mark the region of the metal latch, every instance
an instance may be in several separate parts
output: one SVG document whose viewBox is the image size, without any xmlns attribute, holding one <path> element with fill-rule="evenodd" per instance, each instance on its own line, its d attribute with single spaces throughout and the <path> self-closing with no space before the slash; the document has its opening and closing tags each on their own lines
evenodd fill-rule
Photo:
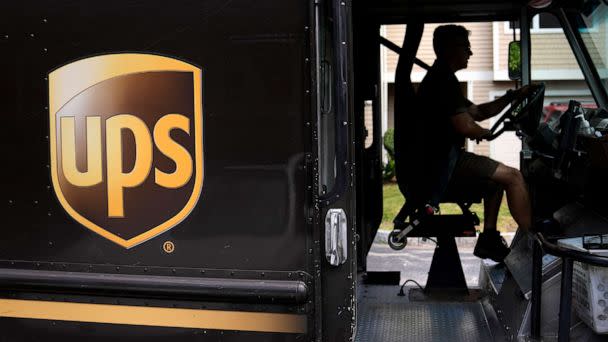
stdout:
<svg viewBox="0 0 608 342">
<path fill-rule="evenodd" d="M 347 220 L 346 215 L 343 209 L 329 209 L 326 215 L 325 222 L 325 242 L 326 258 L 329 263 L 334 266 L 338 266 L 345 263 L 348 257 L 347 226 Z"/>
</svg>

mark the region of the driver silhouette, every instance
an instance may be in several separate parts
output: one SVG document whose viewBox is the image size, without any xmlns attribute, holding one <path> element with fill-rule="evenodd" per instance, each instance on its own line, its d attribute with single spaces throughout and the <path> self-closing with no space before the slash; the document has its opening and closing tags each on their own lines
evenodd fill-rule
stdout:
<svg viewBox="0 0 608 342">
<path fill-rule="evenodd" d="M 469 58 L 473 55 L 468 37 L 470 33 L 466 28 L 456 25 L 439 26 L 434 32 L 433 46 L 437 58 L 419 86 L 416 101 L 419 107 L 417 118 L 419 128 L 416 133 L 418 160 L 421 161 L 418 176 L 423 181 L 419 184 L 433 184 L 425 196 L 436 203 L 447 193 L 459 193 L 470 191 L 473 187 L 483 194 L 484 212 L 484 230 L 479 236 L 474 252 L 477 257 L 502 262 L 510 250 L 496 228 L 499 210 L 505 190 L 510 213 L 521 229 L 528 230 L 532 225 L 531 208 L 527 187 L 520 171 L 489 158 L 468 152 L 464 148 L 465 138 L 480 140 L 489 137 L 490 132 L 476 123 L 497 115 L 512 101 L 522 99 L 531 93 L 531 87 L 525 86 L 516 90 L 510 90 L 503 96 L 493 101 L 477 105 L 468 100 L 463 94 L 454 72 L 466 68 Z"/>
</svg>

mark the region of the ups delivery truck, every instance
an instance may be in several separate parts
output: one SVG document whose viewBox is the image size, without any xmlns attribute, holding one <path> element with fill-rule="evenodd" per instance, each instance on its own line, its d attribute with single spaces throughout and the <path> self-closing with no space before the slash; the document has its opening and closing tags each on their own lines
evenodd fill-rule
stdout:
<svg viewBox="0 0 608 342">
<path fill-rule="evenodd" d="M 554 1 L 454 0 L 403 1 L 399 0 L 181 0 L 172 2 L 131 0 L 79 1 L 8 0 L 0 3 L 0 141 L 1 145 L 0 341 L 379 341 L 468 341 L 549 339 L 602 340 L 597 326 L 583 324 L 574 312 L 573 269 L 607 266 L 605 259 L 585 250 L 575 250 L 557 244 L 557 239 L 608 233 L 605 172 L 608 161 L 601 110 L 608 106 L 608 6 L 605 0 Z M 517 235 L 507 266 L 482 264 L 479 289 L 469 289 L 459 281 L 462 271 L 454 242 L 454 237 L 474 233 L 475 218 L 464 202 L 462 215 L 416 218 L 413 210 L 399 217 L 388 244 L 406 255 L 408 236 L 437 237 L 438 246 L 425 291 L 416 299 L 410 286 L 401 287 L 404 296 L 397 296 L 399 281 L 390 274 L 366 272 L 366 258 L 382 217 L 382 100 L 380 49 L 383 44 L 400 53 L 407 87 L 424 23 L 509 21 L 518 24 L 518 40 L 513 51 L 513 79 L 531 84 L 531 19 L 540 12 L 555 15 L 598 110 L 586 116 L 596 134 L 581 136 L 581 115 L 575 102 L 564 115 L 579 126 L 564 125 L 552 130 L 541 124 L 542 89 L 500 119 L 506 126 L 493 130 L 496 136 L 505 129 L 516 130 L 522 140 L 521 168 L 530 189 L 535 218 L 543 221 L 533 233 Z M 407 24 L 406 42 L 399 48 L 380 36 L 380 26 L 388 24 Z M 417 159 L 400 161 L 402 167 L 417 167 Z M 395 118 L 409 110 L 403 99 Z M 366 112 L 374 128 L 365 130 Z M 596 286 L 589 293 L 603 296 Z"/>
</svg>

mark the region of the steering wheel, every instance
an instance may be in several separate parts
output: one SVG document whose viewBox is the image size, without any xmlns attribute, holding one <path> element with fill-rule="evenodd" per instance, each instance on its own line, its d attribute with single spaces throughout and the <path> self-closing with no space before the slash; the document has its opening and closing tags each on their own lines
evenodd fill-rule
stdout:
<svg viewBox="0 0 608 342">
<path fill-rule="evenodd" d="M 527 133 L 533 133 L 531 131 L 536 129 L 540 121 L 540 116 L 542 112 L 542 108 L 544 97 L 545 85 L 542 83 L 537 85 L 533 85 L 533 90 L 529 95 L 511 104 L 511 107 L 503 114 L 499 117 L 490 130 L 490 135 L 484 139 L 489 141 L 493 140 L 502 134 L 504 131 L 516 129 L 523 129 L 528 131 Z"/>
</svg>

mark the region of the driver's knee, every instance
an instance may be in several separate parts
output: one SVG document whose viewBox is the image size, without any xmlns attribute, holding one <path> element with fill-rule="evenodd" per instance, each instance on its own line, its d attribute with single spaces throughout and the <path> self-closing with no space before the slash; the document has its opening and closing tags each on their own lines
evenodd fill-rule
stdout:
<svg viewBox="0 0 608 342">
<path fill-rule="evenodd" d="M 491 179 L 498 183 L 504 187 L 516 186 L 525 184 L 525 181 L 520 171 L 514 168 L 505 165 L 500 162 Z"/>
</svg>

